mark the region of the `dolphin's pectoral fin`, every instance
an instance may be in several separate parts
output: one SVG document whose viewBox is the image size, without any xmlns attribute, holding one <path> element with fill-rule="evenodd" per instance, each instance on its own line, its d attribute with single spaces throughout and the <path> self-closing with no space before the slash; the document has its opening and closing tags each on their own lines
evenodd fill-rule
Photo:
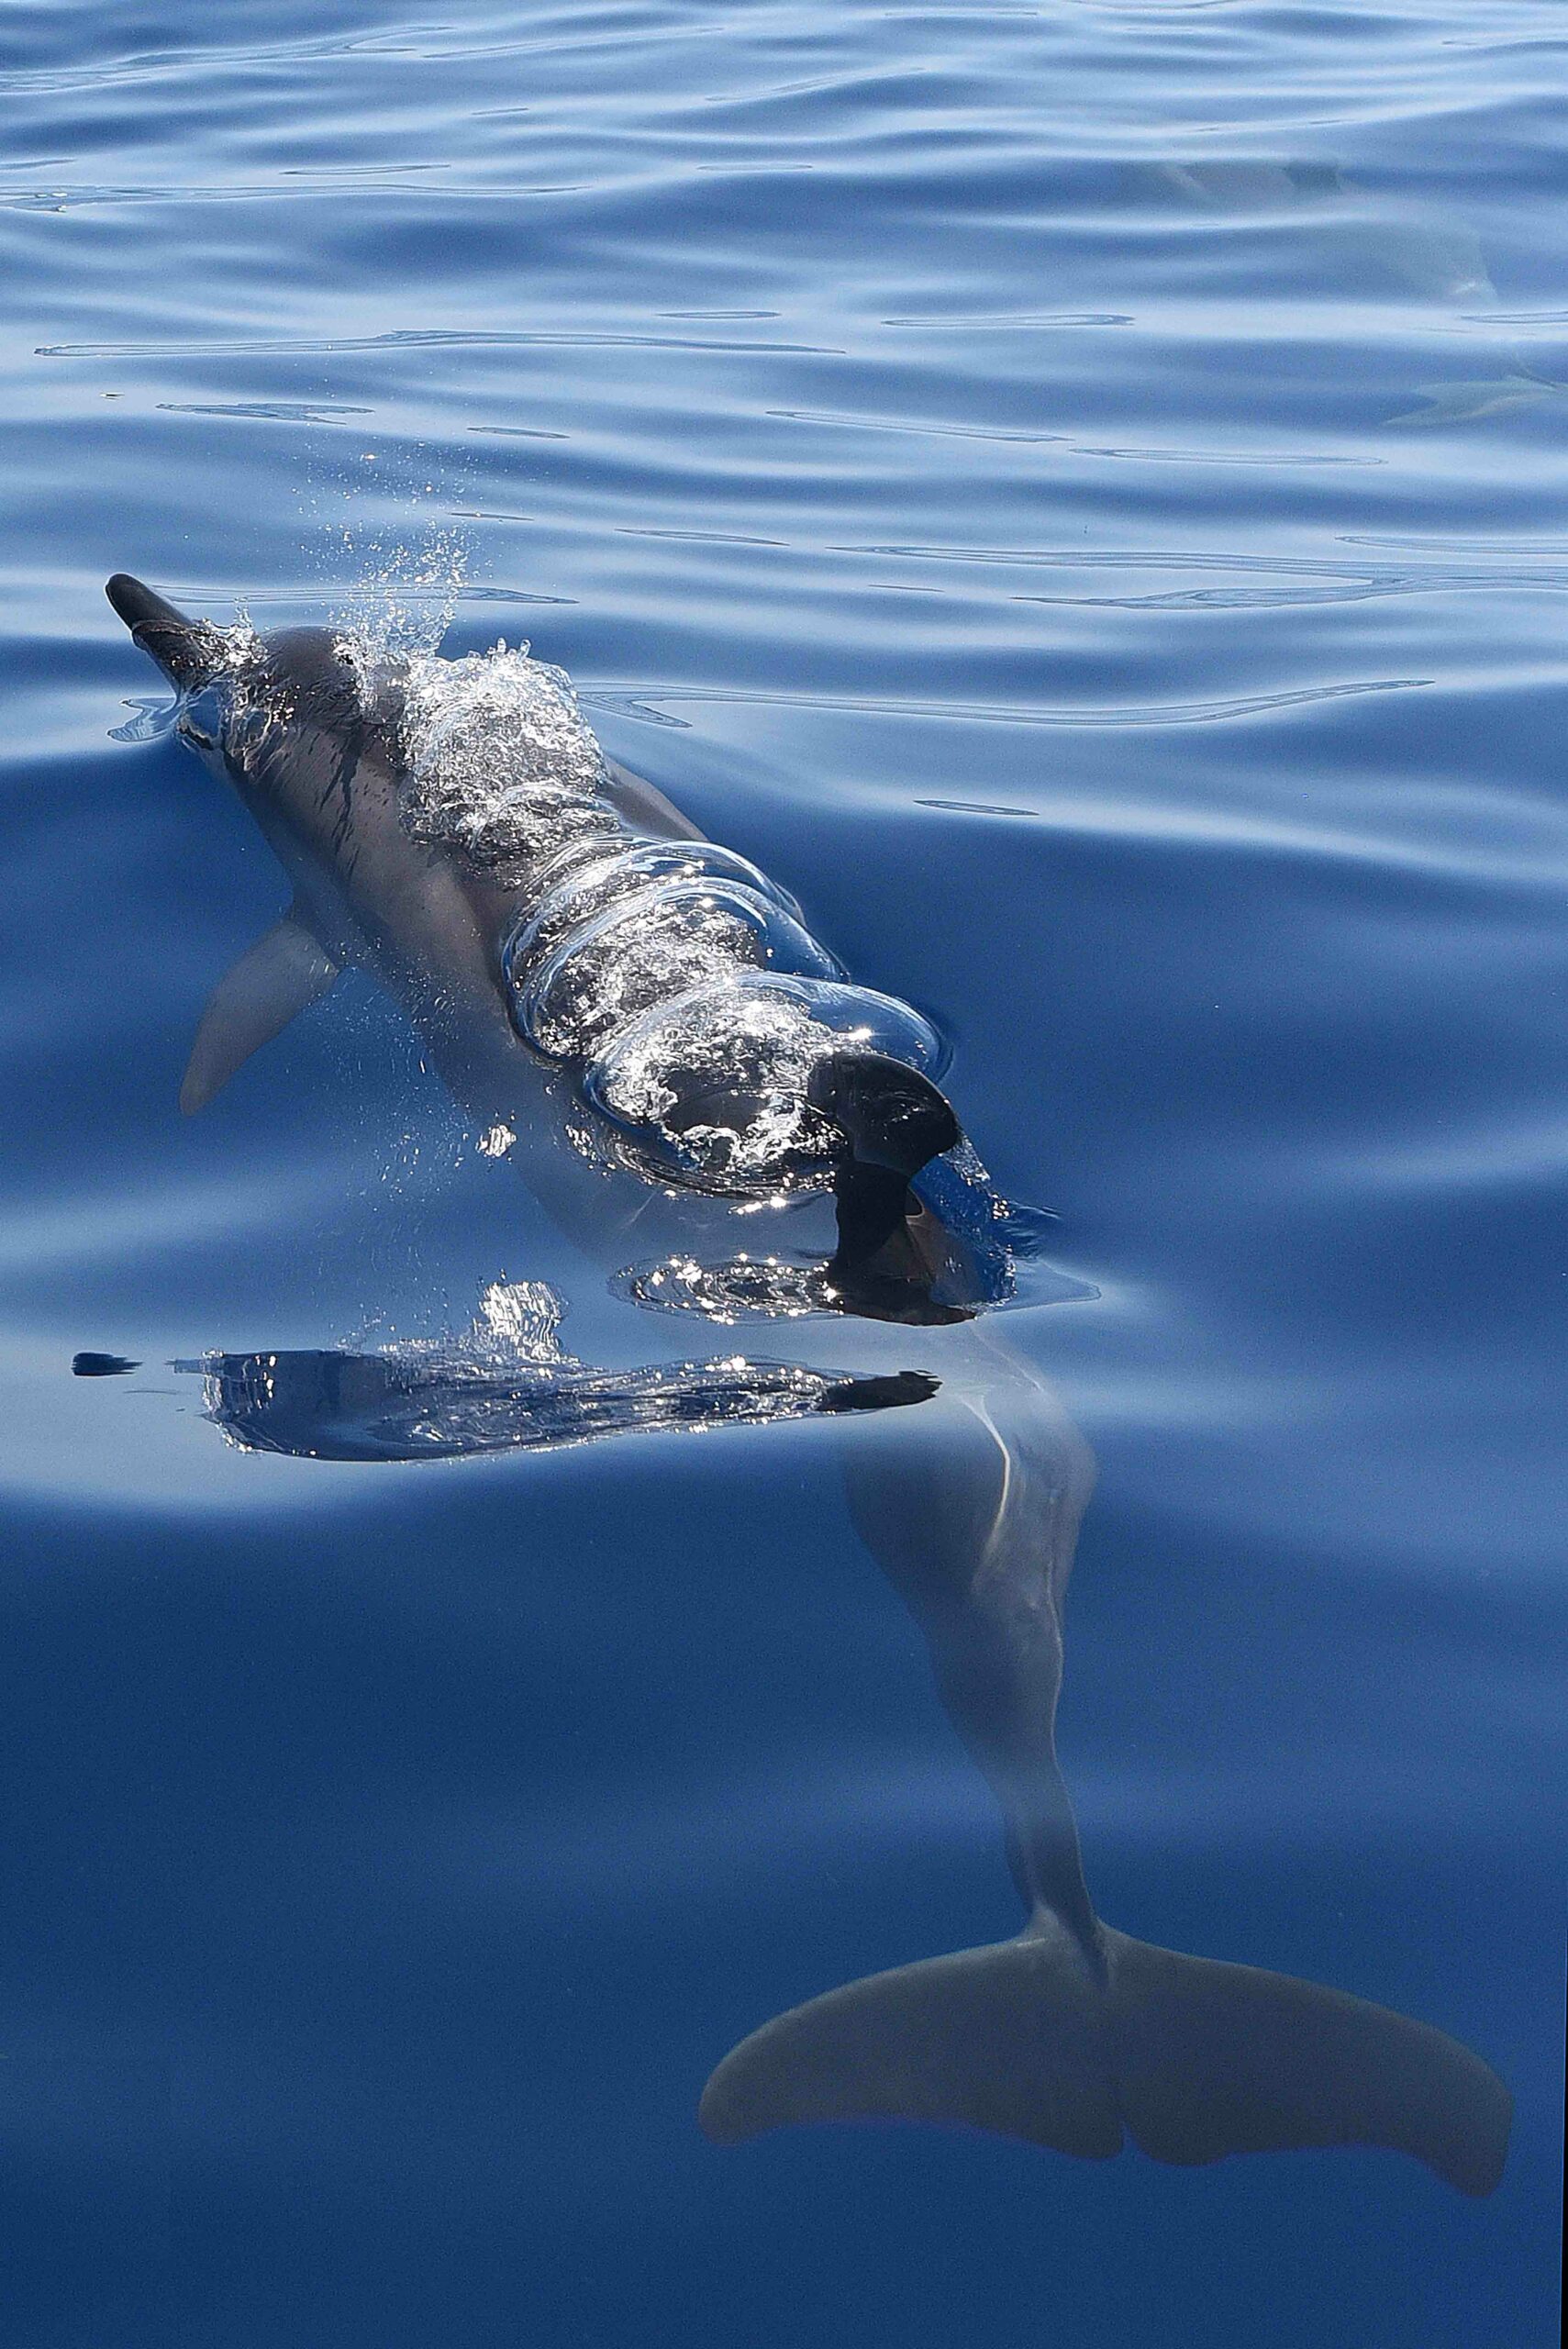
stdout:
<svg viewBox="0 0 1568 2349">
<path fill-rule="evenodd" d="M 211 996 L 200 1022 L 181 1088 L 180 1108 L 188 1115 L 202 1108 L 256 1050 L 277 1035 L 297 1013 L 327 994 L 339 971 L 293 908 L 230 967 Z"/>
<path fill-rule="evenodd" d="M 707 2134 L 732 2143 L 782 2125 L 858 2119 L 899 2119 L 968 2124 L 1092 2159 L 1115 2154 L 1125 2132 L 1151 2156 L 1178 2165 L 1204 2165 L 1233 2153 L 1311 2147 L 1373 2145 L 1412 2154 L 1464 2194 L 1485 2197 L 1499 2183 L 1509 2133 L 1511 2102 L 1505 2086 L 1480 2058 L 1437 2029 L 1308 1981 L 1180 1954 L 1099 1928 L 1106 1979 L 1097 1983 L 1072 1935 L 1059 1926 L 1005 1943 L 914 1965 L 837 1989 L 766 2024 L 728 2054 L 709 2079 L 699 2115 Z"/>
</svg>

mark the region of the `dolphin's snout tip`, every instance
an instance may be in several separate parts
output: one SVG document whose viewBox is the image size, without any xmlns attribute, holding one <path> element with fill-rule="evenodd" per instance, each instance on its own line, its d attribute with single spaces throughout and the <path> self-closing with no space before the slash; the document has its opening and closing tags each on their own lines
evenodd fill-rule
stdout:
<svg viewBox="0 0 1568 2349">
<path fill-rule="evenodd" d="M 148 592 L 139 582 L 128 573 L 117 573 L 106 581 L 106 594 L 117 614 L 129 625 L 133 624 L 131 611 L 135 599 Z"/>
<path fill-rule="evenodd" d="M 214 671 L 218 632 L 206 621 L 193 620 L 140 580 L 119 572 L 107 580 L 105 591 L 113 608 L 139 645 L 155 661 L 167 678 L 181 691 L 188 691 L 206 682 Z"/>
<path fill-rule="evenodd" d="M 133 633 L 140 628 L 161 625 L 188 629 L 194 625 L 177 608 L 139 579 L 128 573 L 117 573 L 106 581 L 106 595 L 116 613 Z"/>
</svg>

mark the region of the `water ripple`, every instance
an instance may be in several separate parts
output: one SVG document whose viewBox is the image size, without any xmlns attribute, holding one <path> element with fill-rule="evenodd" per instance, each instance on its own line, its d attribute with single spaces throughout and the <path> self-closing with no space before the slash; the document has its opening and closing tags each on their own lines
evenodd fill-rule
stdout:
<svg viewBox="0 0 1568 2349">
<path fill-rule="evenodd" d="M 1550 562 L 1539 554 L 1504 565 L 1434 564 L 1369 567 L 1324 559 L 1185 551 L 1091 551 L 862 544 L 834 550 L 942 564 L 1054 570 L 1069 573 L 1197 573 L 1274 583 L 1254 585 L 1180 586 L 1137 595 L 1009 593 L 1009 602 L 1126 610 L 1283 609 L 1304 605 L 1366 602 L 1392 596 L 1527 591 L 1555 594 L 1568 587 L 1568 563 Z M 1407 542 L 1365 539 L 1360 542 L 1400 547 Z"/>
<path fill-rule="evenodd" d="M 347 405 L 311 405 L 303 403 L 261 401 L 229 403 L 160 402 L 154 404 L 162 412 L 313 424 L 329 423 L 375 413 L 370 406 Z"/>
<path fill-rule="evenodd" d="M 350 336 L 56 344 L 35 346 L 34 356 L 49 358 L 188 358 L 328 355 L 414 349 L 515 348 L 633 349 L 842 357 L 843 351 L 832 346 L 788 342 L 680 338 L 636 332 L 533 329 L 500 330 L 461 328 L 406 328 L 358 337 Z"/>
<path fill-rule="evenodd" d="M 1432 677 L 1392 677 L 1334 683 L 1272 693 L 1151 705 L 1125 704 L 1106 707 L 1006 703 L 843 694 L 828 690 L 800 693 L 779 689 L 696 685 L 652 685 L 581 679 L 579 695 L 585 705 L 633 717 L 649 717 L 666 702 L 777 707 L 1045 728 L 1149 728 L 1218 722 L 1344 699 L 1413 690 L 1433 685 Z M 667 713 L 660 713 L 664 723 L 673 723 Z"/>
</svg>

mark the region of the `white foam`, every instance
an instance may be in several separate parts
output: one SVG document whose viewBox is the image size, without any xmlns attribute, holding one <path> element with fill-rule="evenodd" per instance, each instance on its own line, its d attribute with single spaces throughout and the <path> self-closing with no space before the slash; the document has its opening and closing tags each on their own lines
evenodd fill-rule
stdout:
<svg viewBox="0 0 1568 2349">
<path fill-rule="evenodd" d="M 564 671 L 531 658 L 527 648 L 498 644 L 486 652 L 450 661 L 420 651 L 406 662 L 403 732 L 408 773 L 401 805 L 402 818 L 417 839 L 453 849 L 479 866 L 538 868 L 576 841 L 622 829 L 606 796 L 609 771 Z"/>
</svg>

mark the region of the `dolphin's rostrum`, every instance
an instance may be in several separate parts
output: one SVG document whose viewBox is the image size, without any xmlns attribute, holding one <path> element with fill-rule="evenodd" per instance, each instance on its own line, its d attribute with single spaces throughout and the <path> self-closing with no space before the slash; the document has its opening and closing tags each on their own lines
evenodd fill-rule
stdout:
<svg viewBox="0 0 1568 2349">
<path fill-rule="evenodd" d="M 409 1013 L 452 1095 L 483 1131 L 506 1135 L 544 1205 L 586 1245 L 616 1233 L 615 1183 L 695 1211 L 831 1185 L 839 1246 L 806 1300 L 869 1319 L 774 1330 L 769 1353 L 809 1353 L 807 1370 L 770 1364 L 753 1396 L 706 1365 L 697 1407 L 720 1416 L 767 1417 L 767 1381 L 791 1411 L 869 1411 L 845 1463 L 856 1523 L 925 1634 L 944 1707 L 998 1800 L 1027 1922 L 1015 1941 L 919 1963 L 831 1991 L 762 2027 L 718 2065 L 701 2103 L 709 2135 L 733 2141 L 786 2122 L 892 2117 L 971 2124 L 1096 2159 L 1130 2139 L 1159 2159 L 1190 2165 L 1238 2151 L 1365 2143 L 1410 2153 L 1466 2194 L 1487 2194 L 1501 2176 L 1511 2116 L 1508 2092 L 1483 2061 L 1440 2032 L 1330 1988 L 1153 1947 L 1105 1925 L 1091 1904 L 1054 1743 L 1065 1587 L 1093 1471 L 1087 1452 L 1035 1370 L 972 1318 L 1006 1286 L 1008 1223 L 940 1090 L 941 1043 L 916 1011 L 848 983 L 785 895 L 745 861 L 704 841 L 658 790 L 603 758 L 562 674 L 522 658 L 369 662 L 325 628 L 257 637 L 190 619 L 123 574 L 108 583 L 113 606 L 181 694 L 180 734 L 237 787 L 295 885 L 293 907 L 218 986 L 199 1030 L 182 1099 L 193 1108 L 350 963 L 368 970 Z M 214 1414 L 243 1441 L 342 1457 L 411 1457 L 395 1429 L 406 1374 L 360 1356 L 229 1357 L 209 1370 Z M 516 1442 L 586 1425 L 599 1408 L 594 1374 L 577 1365 L 488 1394 Z M 473 1380 L 419 1386 L 422 1452 L 471 1448 Z M 680 1381 L 638 1373 L 617 1389 L 617 1427 L 683 1404 Z M 937 1376 L 907 1368 L 908 1330 L 873 1324 L 922 1323 Z M 594 1167 L 561 1137 L 586 1110 Z"/>
</svg>

